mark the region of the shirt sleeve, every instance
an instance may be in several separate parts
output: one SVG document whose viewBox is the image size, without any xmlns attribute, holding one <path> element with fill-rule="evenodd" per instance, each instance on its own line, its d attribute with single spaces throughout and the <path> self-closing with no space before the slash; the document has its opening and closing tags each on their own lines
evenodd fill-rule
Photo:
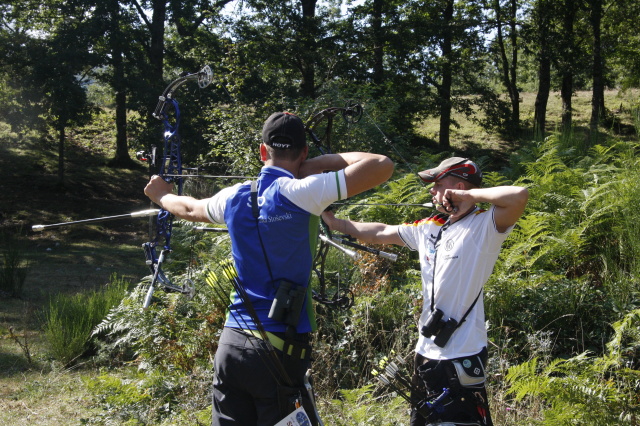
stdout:
<svg viewBox="0 0 640 426">
<path fill-rule="evenodd" d="M 230 187 L 224 188 L 209 199 L 206 208 L 206 213 L 210 221 L 213 223 L 224 224 L 224 214 L 228 198 L 237 191 L 238 187 L 244 184 L 240 183 Z"/>
<path fill-rule="evenodd" d="M 418 229 L 418 224 L 403 224 L 397 227 L 397 231 L 399 236 L 404 243 L 410 250 L 414 251 L 418 249 L 417 233 Z"/>
<path fill-rule="evenodd" d="M 287 179 L 282 183 L 281 192 L 285 197 L 299 207 L 317 216 L 318 216 L 333 202 L 347 198 L 346 182 L 343 169 L 339 171 L 313 175 L 307 177 L 303 179 Z"/>
</svg>

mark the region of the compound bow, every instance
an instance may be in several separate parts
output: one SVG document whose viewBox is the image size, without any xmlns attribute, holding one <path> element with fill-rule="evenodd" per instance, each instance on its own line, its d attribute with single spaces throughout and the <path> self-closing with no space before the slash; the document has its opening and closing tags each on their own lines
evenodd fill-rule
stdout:
<svg viewBox="0 0 640 426">
<path fill-rule="evenodd" d="M 331 296 L 327 295 L 327 276 L 325 272 L 326 259 L 330 248 L 333 247 L 355 260 L 359 258 L 359 253 L 344 246 L 370 253 L 393 261 L 397 260 L 397 255 L 361 245 L 357 243 L 347 235 L 334 236 L 326 224 L 321 220 L 319 239 L 320 243 L 314 261 L 314 270 L 319 281 L 320 287 L 318 292 L 312 292 L 313 299 L 320 303 L 333 308 L 347 310 L 354 304 L 354 293 L 350 288 L 341 286 L 339 276 L 336 282 L 336 289 Z M 334 118 L 339 112 L 347 124 L 357 124 L 363 116 L 363 107 L 359 103 L 349 100 L 344 107 L 331 107 L 324 109 L 313 116 L 305 126 L 306 130 L 314 145 L 322 155 L 331 153 L 331 137 Z M 316 133 L 316 128 L 326 119 L 325 133 L 320 138 Z"/>
<path fill-rule="evenodd" d="M 157 174 L 167 182 L 176 184 L 178 196 L 183 194 L 183 172 L 181 150 L 181 140 L 178 132 L 180 123 L 180 114 L 179 105 L 174 96 L 174 92 L 187 81 L 197 81 L 199 88 L 206 88 L 212 81 L 212 71 L 208 65 L 195 73 L 183 73 L 180 77 L 169 84 L 160 97 L 153 116 L 164 123 L 164 146 L 163 155 L 159 165 Z M 176 285 L 167 277 L 162 269 L 162 265 L 172 250 L 170 243 L 174 216 L 169 212 L 161 208 L 158 213 L 156 221 L 156 235 L 154 239 L 143 244 L 147 264 L 152 274 L 151 281 L 144 302 L 144 309 L 150 305 L 156 286 L 160 285 L 166 290 L 181 293 L 193 297 L 195 290 L 193 283 L 187 280 L 181 285 Z M 150 162 L 150 168 L 156 167 L 156 150 L 153 146 L 150 154 L 138 153 L 138 158 Z M 162 239 L 164 241 L 159 256 L 156 249 Z"/>
</svg>

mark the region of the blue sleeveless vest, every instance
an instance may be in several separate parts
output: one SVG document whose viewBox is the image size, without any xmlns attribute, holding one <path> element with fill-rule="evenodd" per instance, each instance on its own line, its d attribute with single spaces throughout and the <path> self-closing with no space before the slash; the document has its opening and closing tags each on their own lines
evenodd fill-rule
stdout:
<svg viewBox="0 0 640 426">
<path fill-rule="evenodd" d="M 283 169 L 264 166 L 258 178 L 258 195 L 259 217 L 257 222 L 254 217 L 251 206 L 251 184 L 241 185 L 236 193 L 228 198 L 224 216 L 232 243 L 232 254 L 241 284 L 245 289 L 258 316 L 267 331 L 276 332 L 284 332 L 287 326 L 283 323 L 269 319 L 268 315 L 280 280 L 285 279 L 297 285 L 307 287 L 307 295 L 296 331 L 302 333 L 316 330 L 316 324 L 309 285 L 317 243 L 319 217 L 297 206 L 280 193 L 281 183 L 294 177 Z M 228 315 L 225 326 L 233 328 L 250 329 L 257 328 L 237 294 L 233 293 L 231 307 L 234 315 Z M 260 241 L 260 236 L 264 246 L 264 251 Z"/>
</svg>

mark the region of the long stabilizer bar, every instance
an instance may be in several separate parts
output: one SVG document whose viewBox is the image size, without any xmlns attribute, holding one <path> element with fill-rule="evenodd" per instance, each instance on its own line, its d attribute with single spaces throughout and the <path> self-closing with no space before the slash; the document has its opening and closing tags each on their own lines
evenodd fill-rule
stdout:
<svg viewBox="0 0 640 426">
<path fill-rule="evenodd" d="M 136 218 L 154 216 L 159 213 L 159 209 L 150 209 L 126 214 L 111 216 L 95 218 L 59 223 L 55 224 L 41 225 L 33 225 L 32 228 L 33 231 L 42 231 L 53 228 L 61 227 L 69 225 L 82 224 L 101 222 L 114 220 L 128 218 Z"/>
</svg>

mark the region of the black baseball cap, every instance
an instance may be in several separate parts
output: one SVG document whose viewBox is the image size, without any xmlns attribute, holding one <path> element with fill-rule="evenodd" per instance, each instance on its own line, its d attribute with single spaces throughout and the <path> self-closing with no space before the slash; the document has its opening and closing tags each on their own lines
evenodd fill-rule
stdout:
<svg viewBox="0 0 640 426">
<path fill-rule="evenodd" d="M 300 118 L 295 115 L 288 112 L 276 112 L 269 117 L 265 122 L 263 127 L 262 136 L 263 142 L 267 145 L 277 149 L 291 149 L 306 147 L 306 134 L 304 124 Z"/>
<path fill-rule="evenodd" d="M 454 176 L 469 182 L 479 187 L 481 186 L 483 176 L 482 172 L 476 163 L 466 158 L 458 157 L 452 157 L 441 162 L 437 167 L 417 173 L 424 182 L 435 182 L 447 176 Z"/>
</svg>

